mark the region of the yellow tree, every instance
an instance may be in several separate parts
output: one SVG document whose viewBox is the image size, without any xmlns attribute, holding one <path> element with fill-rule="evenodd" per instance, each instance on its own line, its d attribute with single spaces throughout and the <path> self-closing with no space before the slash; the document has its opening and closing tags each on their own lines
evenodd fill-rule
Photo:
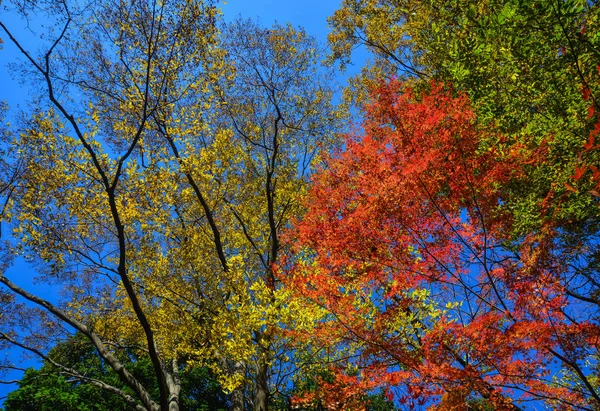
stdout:
<svg viewBox="0 0 600 411">
<path fill-rule="evenodd" d="M 5 221 L 13 230 L 14 238 L 9 252 L 35 262 L 42 281 L 59 284 L 65 295 L 59 306 L 17 285 L 3 273 L 0 280 L 6 287 L 0 332 L 2 340 L 48 360 L 48 345 L 74 330 L 84 334 L 129 388 L 126 392 L 99 380 L 88 381 L 118 394 L 140 410 L 179 410 L 179 372 L 184 366 L 211 365 L 219 372 L 224 386 L 233 391 L 232 409 L 243 409 L 245 391 L 252 391 L 251 407 L 265 411 L 274 385 L 269 386 L 271 364 L 284 361 L 278 329 L 300 311 L 277 283 L 270 268 L 280 253 L 279 233 L 291 215 L 300 211 L 295 199 L 305 186 L 303 177 L 318 150 L 329 142 L 337 117 L 331 105 L 332 92 L 320 67 L 316 43 L 302 31 L 283 25 L 264 30 L 249 22 L 234 22 L 219 38 L 217 28 L 218 13 L 212 1 L 184 1 L 103 2 L 76 10 L 77 4 L 49 2 L 47 10 L 35 9 L 34 21 L 46 13 L 61 25 L 45 52 L 38 58 L 23 48 L 2 20 L 0 26 L 36 72 L 32 76 L 41 92 L 34 112 L 23 119 L 19 134 L 9 145 L 15 164 L 24 164 L 18 181 L 7 180 Z M 151 359 L 160 392 L 155 396 L 129 372 L 121 356 L 124 348 Z M 87 382 L 83 371 L 62 367 L 62 373 Z"/>
<path fill-rule="evenodd" d="M 279 370 L 289 359 L 285 352 L 285 345 L 278 331 L 279 325 L 291 323 L 301 318 L 311 318 L 314 314 L 289 304 L 290 294 L 280 287 L 272 270 L 272 265 L 278 261 L 281 250 L 280 232 L 290 217 L 299 214 L 301 210 L 297 201 L 305 186 L 304 178 L 318 151 L 330 144 L 335 131 L 338 115 L 330 104 L 332 89 L 324 84 L 331 82 L 324 67 L 319 67 L 320 54 L 316 42 L 303 31 L 289 26 L 276 25 L 269 29 L 259 27 L 249 21 L 239 20 L 228 26 L 223 32 L 224 46 L 236 72 L 235 81 L 220 82 L 218 93 L 222 100 L 221 109 L 217 114 L 220 127 L 234 130 L 234 143 L 237 147 L 236 165 L 228 167 L 229 179 L 234 188 L 224 200 L 231 217 L 237 224 L 232 225 L 231 238 L 244 262 L 243 282 L 247 288 L 243 292 L 245 302 L 240 305 L 239 321 L 246 327 L 251 324 L 248 334 L 253 340 L 252 361 L 243 365 L 253 381 L 253 403 L 256 410 L 266 410 L 269 394 L 282 389 L 276 385 L 269 387 L 270 365 L 275 361 Z"/>
<path fill-rule="evenodd" d="M 45 353 L 50 338 L 74 329 L 86 335 L 104 359 L 128 386 L 130 391 L 125 392 L 96 379 L 90 382 L 119 394 L 134 407 L 147 410 L 177 410 L 180 390 L 177 359 L 166 351 L 150 315 L 151 296 L 143 294 L 132 253 L 138 238 L 134 212 L 141 200 L 131 188 L 140 188 L 138 158 L 150 137 L 146 131 L 153 113 L 175 103 L 194 85 L 203 81 L 205 55 L 209 53 L 214 42 L 216 10 L 212 2 L 188 1 L 184 2 L 108 2 L 82 8 L 68 2 L 28 4 L 24 10 L 34 19 L 54 18 L 58 28 L 45 52 L 39 58 L 28 52 L 14 37 L 4 21 L 0 25 L 28 62 L 39 88 L 44 89 L 47 104 L 40 102 L 35 113 L 14 141 L 12 150 L 23 165 L 22 177 L 15 185 L 4 217 L 15 222 L 12 227 L 19 242 L 14 251 L 38 263 L 45 279 L 63 284 L 71 299 L 58 307 L 19 287 L 3 274 L 0 280 L 12 294 L 5 298 L 10 302 L 15 294 L 33 303 L 35 307 L 10 303 L 3 312 L 3 340 L 48 360 Z M 160 394 L 155 398 L 124 366 L 114 347 L 120 342 L 111 342 L 95 324 L 105 308 L 100 305 L 121 293 L 132 310 L 132 319 L 138 331 L 143 352 L 151 359 Z M 82 370 L 62 369 L 67 374 L 86 381 Z M 23 335 L 28 330 L 34 330 L 34 335 Z"/>
</svg>

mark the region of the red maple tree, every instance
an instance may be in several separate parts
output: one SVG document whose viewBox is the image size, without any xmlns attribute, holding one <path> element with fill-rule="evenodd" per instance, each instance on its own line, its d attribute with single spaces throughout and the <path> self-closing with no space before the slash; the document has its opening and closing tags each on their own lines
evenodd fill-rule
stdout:
<svg viewBox="0 0 600 411">
<path fill-rule="evenodd" d="M 366 111 L 362 134 L 346 136 L 344 149 L 332 155 L 314 176 L 306 203 L 307 212 L 288 236 L 295 254 L 289 258 L 284 280 L 309 302 L 325 308 L 330 315 L 318 323 L 313 334 L 314 346 L 336 347 L 347 354 L 329 366 L 336 378 L 320 384 L 320 389 L 303 398 L 308 402 L 317 398 L 329 409 L 361 409 L 359 397 L 380 386 L 399 405 L 444 410 L 488 409 L 518 410 L 530 401 L 542 401 L 557 409 L 593 409 L 600 405 L 593 367 L 596 361 L 599 332 L 597 318 L 583 313 L 596 302 L 570 298 L 566 290 L 574 277 L 571 266 L 557 246 L 557 228 L 549 226 L 524 238 L 511 239 L 512 215 L 506 204 L 510 182 L 525 178 L 522 168 L 532 154 L 517 145 L 503 152 L 489 141 L 502 141 L 502 136 L 480 130 L 466 95 L 454 97 L 440 85 L 430 84 L 430 91 L 418 96 L 395 80 L 375 90 Z"/>
</svg>

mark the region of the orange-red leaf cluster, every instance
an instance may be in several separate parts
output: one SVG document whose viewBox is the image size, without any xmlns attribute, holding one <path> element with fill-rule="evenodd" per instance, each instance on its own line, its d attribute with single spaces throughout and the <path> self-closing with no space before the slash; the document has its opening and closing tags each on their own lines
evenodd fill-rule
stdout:
<svg viewBox="0 0 600 411">
<path fill-rule="evenodd" d="M 429 406 L 433 409 L 465 409 L 473 401 L 480 401 L 497 410 L 516 410 L 520 400 L 540 399 L 561 409 L 573 409 L 586 403 L 584 391 L 552 382 L 560 363 L 581 364 L 600 334 L 595 324 L 570 317 L 565 280 L 570 274 L 568 266 L 555 251 L 556 233 L 549 229 L 508 244 L 508 234 L 513 223 L 511 213 L 505 210 L 507 184 L 526 177 L 521 168 L 527 159 L 520 149 L 502 152 L 498 146 L 481 145 L 482 140 L 502 142 L 502 136 L 485 135 L 477 126 L 467 97 L 446 91 L 442 85 L 432 84 L 430 92 L 418 96 L 395 80 L 375 90 L 363 125 L 364 135 L 346 135 L 345 148 L 331 156 L 313 178 L 311 191 L 306 201 L 308 212 L 289 235 L 297 254 L 284 279 L 304 297 L 328 309 L 330 320 L 320 323 L 313 337 L 322 344 L 357 353 L 347 361 L 361 371 L 348 376 L 346 363 L 331 367 L 337 378 L 325 388 L 340 397 L 356 398 L 356 386 L 366 391 L 383 386 L 399 403 L 414 407 Z M 426 298 L 419 297 L 419 290 L 427 290 Z M 310 264 L 299 262 L 308 257 Z"/>
</svg>

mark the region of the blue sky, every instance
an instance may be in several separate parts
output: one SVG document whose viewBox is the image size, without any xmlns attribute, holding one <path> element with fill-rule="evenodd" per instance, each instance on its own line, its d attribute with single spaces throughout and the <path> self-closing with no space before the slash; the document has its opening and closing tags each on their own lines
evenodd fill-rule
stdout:
<svg viewBox="0 0 600 411">
<path fill-rule="evenodd" d="M 260 24 L 268 26 L 275 22 L 286 23 L 304 27 L 307 32 L 317 38 L 321 43 L 325 44 L 328 31 L 326 18 L 333 13 L 340 4 L 341 0 L 231 0 L 222 5 L 222 9 L 225 20 L 231 20 L 239 16 L 258 20 Z M 0 37 L 4 40 L 3 48 L 0 52 L 0 101 L 5 101 L 15 110 L 18 106 L 25 110 L 28 99 L 28 83 L 21 84 L 16 78 L 7 65 L 12 62 L 22 61 L 17 49 L 3 33 Z M 7 273 L 17 284 L 34 291 L 42 297 L 51 299 L 56 290 L 34 282 L 34 271 L 22 261 L 18 261 Z M 26 22 L 0 11 L 0 19 L 23 43 L 31 51 L 35 51 L 38 46 L 34 35 L 26 29 Z M 4 396 L 16 386 L 0 384 L 0 406 Z M 12 377 L 18 379 L 18 375 Z"/>
<path fill-rule="evenodd" d="M 270 25 L 276 21 L 280 23 L 285 23 L 289 22 L 295 25 L 304 27 L 308 33 L 314 36 L 324 44 L 327 38 L 328 28 L 326 19 L 335 11 L 342 0 L 230 0 L 221 6 L 225 20 L 235 19 L 238 15 L 246 18 L 257 19 L 263 25 Z M 16 80 L 6 64 L 17 61 L 21 58 L 16 48 L 5 35 L 0 35 L 5 44 L 0 52 L 0 101 L 5 100 L 14 108 L 17 104 L 23 106 L 27 99 L 27 87 Z M 35 51 L 37 47 L 35 36 L 29 31 L 25 29 L 26 23 L 21 20 L 0 11 L 0 18 L 19 38 L 30 51 Z"/>
<path fill-rule="evenodd" d="M 326 18 L 333 13 L 340 4 L 341 0 L 230 0 L 222 8 L 225 18 L 229 19 L 240 13 L 244 17 L 254 18 L 258 17 L 263 24 L 269 24 L 276 20 L 281 23 L 290 22 L 296 25 L 303 26 L 308 32 L 324 41 L 327 34 L 327 27 Z"/>
</svg>

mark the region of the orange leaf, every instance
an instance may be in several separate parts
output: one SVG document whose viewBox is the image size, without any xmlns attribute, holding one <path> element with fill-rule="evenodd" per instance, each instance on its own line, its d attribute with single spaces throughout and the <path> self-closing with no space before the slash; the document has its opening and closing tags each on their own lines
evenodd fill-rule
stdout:
<svg viewBox="0 0 600 411">
<path fill-rule="evenodd" d="M 567 190 L 571 191 L 572 192 L 577 192 L 577 190 L 573 187 L 567 183 L 564 183 L 565 186 Z"/>
</svg>

